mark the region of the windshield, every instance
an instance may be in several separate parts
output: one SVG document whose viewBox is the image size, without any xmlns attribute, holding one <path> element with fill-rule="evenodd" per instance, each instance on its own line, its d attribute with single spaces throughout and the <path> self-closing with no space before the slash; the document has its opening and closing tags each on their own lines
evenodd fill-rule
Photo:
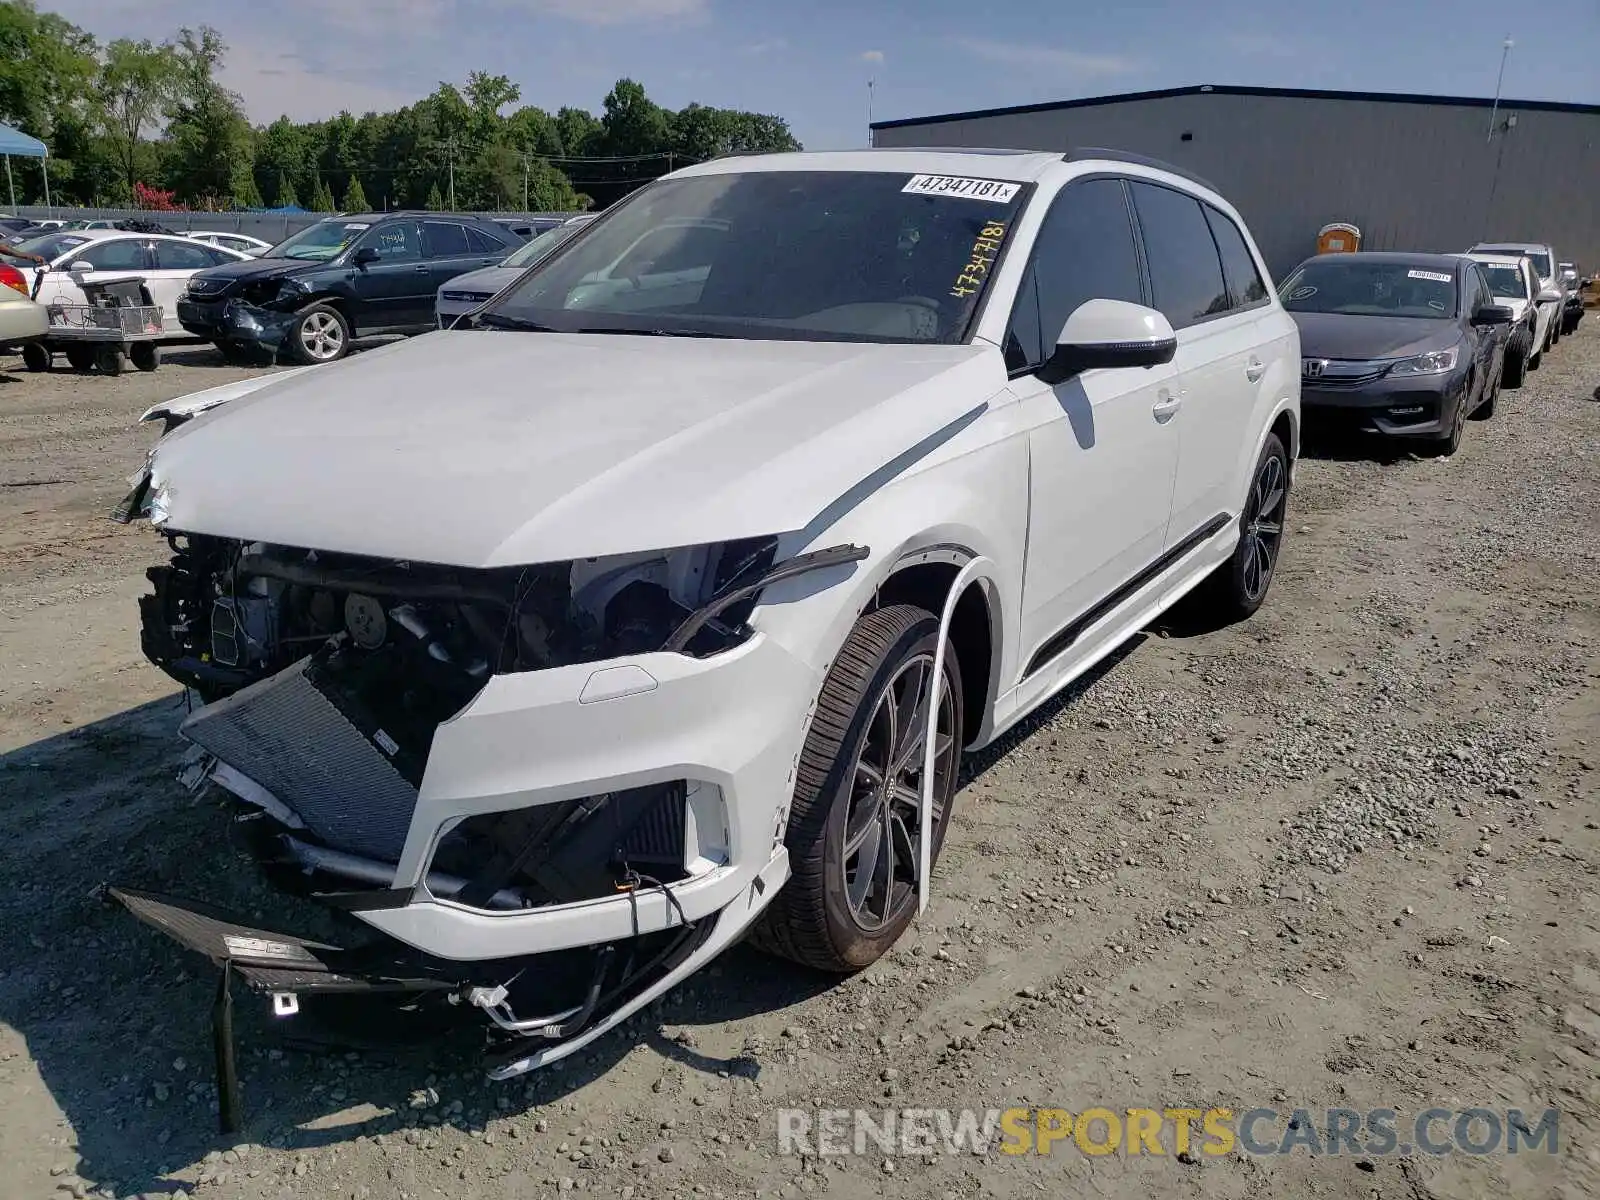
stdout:
<svg viewBox="0 0 1600 1200">
<path fill-rule="evenodd" d="M 1393 261 L 1351 261 L 1348 256 L 1332 255 L 1303 263 L 1284 283 L 1281 294 L 1285 307 L 1292 312 L 1427 318 L 1455 317 L 1457 310 L 1455 274 L 1451 271 Z"/>
<path fill-rule="evenodd" d="M 1527 299 L 1527 291 L 1525 278 L 1520 268 L 1514 265 L 1485 263 L 1479 263 L 1488 280 L 1492 294 L 1497 297 L 1505 297 L 1517 299 Z"/>
<path fill-rule="evenodd" d="M 56 233 L 50 233 L 33 238 L 18 244 L 16 248 L 31 254 L 37 255 L 48 262 L 53 262 L 70 251 L 93 240 L 79 235 Z"/>
<path fill-rule="evenodd" d="M 501 264 L 502 267 L 519 268 L 526 267 L 541 258 L 572 232 L 581 227 L 569 227 L 561 226 L 549 230 L 535 237 L 510 254 Z"/>
<path fill-rule="evenodd" d="M 964 338 L 991 271 L 1029 189 L 1018 183 L 882 172 L 750 171 L 661 181 L 637 192 L 507 290 L 479 318 L 484 325 L 773 339 L 956 343 Z"/>
<path fill-rule="evenodd" d="M 294 234 L 267 252 L 263 257 L 323 261 L 331 260 L 371 226 L 367 223 L 332 219 L 318 222 Z"/>
<path fill-rule="evenodd" d="M 1550 254 L 1531 249 L 1526 249 L 1514 246 L 1487 246 L 1478 248 L 1491 253 L 1505 253 L 1515 256 L 1519 255 L 1528 257 L 1541 280 L 1548 279 L 1552 277 L 1552 258 Z"/>
</svg>

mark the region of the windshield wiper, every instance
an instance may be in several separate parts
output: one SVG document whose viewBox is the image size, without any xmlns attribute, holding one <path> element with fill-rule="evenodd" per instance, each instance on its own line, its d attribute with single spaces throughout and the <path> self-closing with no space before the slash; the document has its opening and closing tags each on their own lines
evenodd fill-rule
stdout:
<svg viewBox="0 0 1600 1200">
<path fill-rule="evenodd" d="M 537 332 L 560 332 L 552 327 L 526 319 L 495 312 L 476 314 L 472 319 L 473 324 L 498 329 L 506 329 Z"/>
<path fill-rule="evenodd" d="M 724 333 L 653 328 L 603 327 L 582 327 L 572 331 L 584 334 L 603 334 L 717 339 L 733 339 L 734 335 Z"/>
</svg>

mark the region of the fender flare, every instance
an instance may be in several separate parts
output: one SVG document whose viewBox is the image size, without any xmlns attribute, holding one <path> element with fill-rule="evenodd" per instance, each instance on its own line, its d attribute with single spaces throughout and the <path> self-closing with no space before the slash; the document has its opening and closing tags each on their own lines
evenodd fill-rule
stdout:
<svg viewBox="0 0 1600 1200">
<path fill-rule="evenodd" d="M 924 911 L 929 901 L 931 865 L 931 818 L 934 782 L 934 766 L 937 736 L 937 718 L 942 696 L 947 635 L 958 603 L 968 583 L 993 564 L 987 557 L 979 555 L 972 558 L 961 568 L 948 590 L 939 624 L 931 689 L 929 720 L 923 755 L 922 795 L 919 806 L 919 842 L 918 913 Z"/>
</svg>

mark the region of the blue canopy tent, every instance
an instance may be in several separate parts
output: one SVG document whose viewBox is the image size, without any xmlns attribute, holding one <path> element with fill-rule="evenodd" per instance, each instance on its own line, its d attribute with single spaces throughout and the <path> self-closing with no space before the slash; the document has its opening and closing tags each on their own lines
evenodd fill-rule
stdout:
<svg viewBox="0 0 1600 1200">
<path fill-rule="evenodd" d="M 7 181 L 10 193 L 11 208 L 16 208 L 15 188 L 11 173 L 10 160 L 12 156 L 40 158 L 44 178 L 45 202 L 47 209 L 50 205 L 47 161 L 48 149 L 43 142 L 5 124 L 0 124 L 0 156 L 4 156 Z"/>
</svg>

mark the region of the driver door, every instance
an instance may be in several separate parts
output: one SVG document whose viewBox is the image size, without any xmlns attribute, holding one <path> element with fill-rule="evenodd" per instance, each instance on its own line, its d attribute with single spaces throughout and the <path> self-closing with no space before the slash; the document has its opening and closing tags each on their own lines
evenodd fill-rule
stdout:
<svg viewBox="0 0 1600 1200">
<path fill-rule="evenodd" d="M 358 306 L 353 316 L 355 324 L 362 333 L 390 329 L 432 325 L 433 304 L 432 269 L 423 257 L 417 222 L 406 220 L 385 221 L 367 231 L 349 252 L 351 263 L 362 250 L 369 248 L 377 253 L 377 259 L 350 268 L 348 278 Z"/>
<path fill-rule="evenodd" d="M 1022 644 L 1025 677 L 1070 653 L 1080 634 L 1110 611 L 1125 588 L 1162 555 L 1169 520 L 1180 444 L 1170 395 L 1177 390 L 1171 364 L 1145 369 L 1091 369 L 1052 388 L 1030 371 L 1048 357 L 1067 318 L 1084 301 L 1099 298 L 1149 304 L 1123 180 L 1105 177 L 1070 182 L 1055 198 L 1039 232 L 1015 306 L 1004 352 L 1029 433 L 1030 509 L 1023 589 Z"/>
</svg>

